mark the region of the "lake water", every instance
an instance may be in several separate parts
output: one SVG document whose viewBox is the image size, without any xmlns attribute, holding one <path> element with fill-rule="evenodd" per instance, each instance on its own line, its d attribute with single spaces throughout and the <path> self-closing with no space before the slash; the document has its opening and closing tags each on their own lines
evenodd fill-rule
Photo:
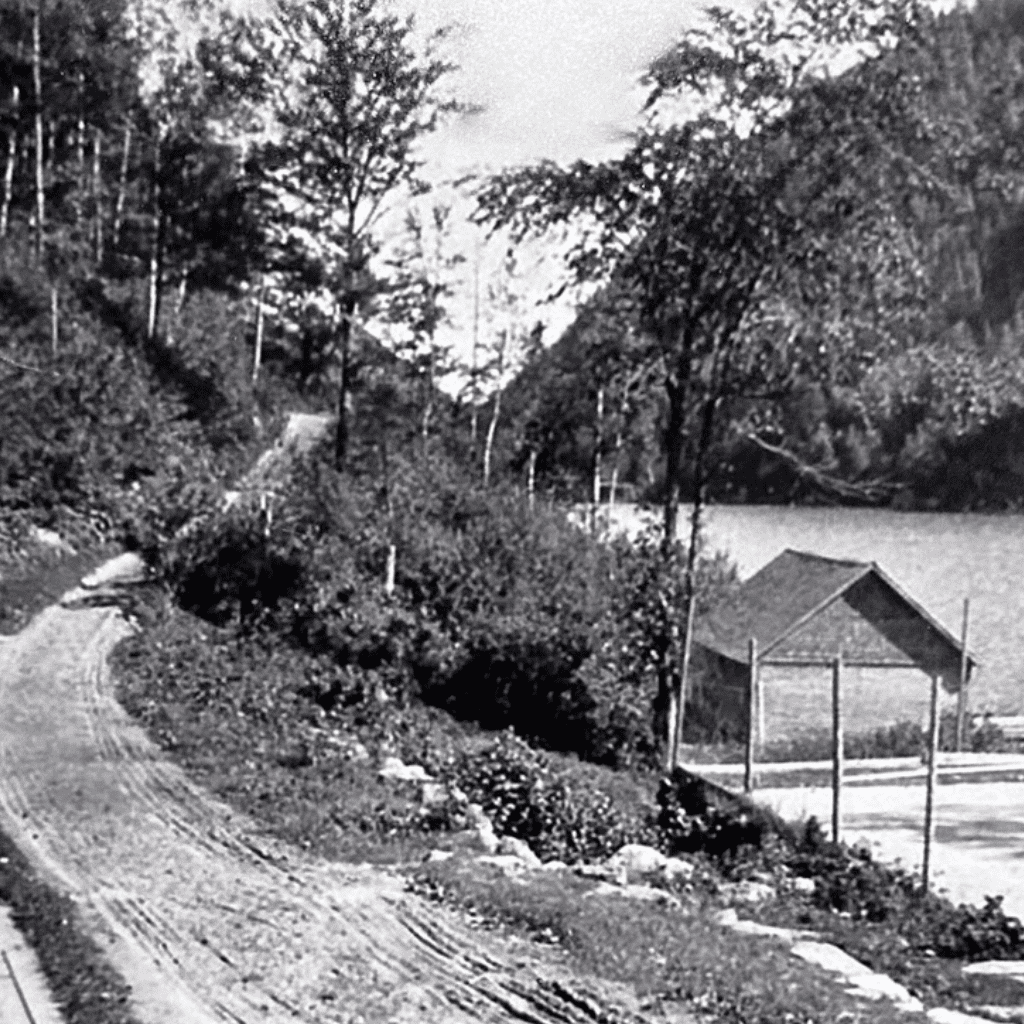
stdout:
<svg viewBox="0 0 1024 1024">
<path fill-rule="evenodd" d="M 741 578 L 747 578 L 787 548 L 833 557 L 875 562 L 956 636 L 961 636 L 963 599 L 970 597 L 970 648 L 982 661 L 970 699 L 972 710 L 1009 714 L 1024 713 L 1024 516 L 900 512 L 872 509 L 801 508 L 774 506 L 709 506 L 706 521 L 707 549 L 725 551 L 736 562 Z M 658 516 L 625 505 L 614 508 L 614 522 L 629 532 L 638 528 L 645 517 Z M 689 526 L 681 521 L 688 509 L 681 509 L 680 533 Z"/>
</svg>

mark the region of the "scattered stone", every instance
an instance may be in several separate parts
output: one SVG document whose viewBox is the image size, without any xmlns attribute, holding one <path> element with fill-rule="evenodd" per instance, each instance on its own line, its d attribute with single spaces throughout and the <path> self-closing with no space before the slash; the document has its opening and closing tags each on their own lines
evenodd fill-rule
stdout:
<svg viewBox="0 0 1024 1024">
<path fill-rule="evenodd" d="M 1024 1024 L 1024 1006 L 1009 1006 L 986 1005 L 975 1008 L 976 1014 L 990 1021 L 995 1021 L 1001 1024 Z"/>
<path fill-rule="evenodd" d="M 421 790 L 421 802 L 424 807 L 431 809 L 443 807 L 448 801 L 449 797 L 449 792 L 447 788 L 444 784 L 437 782 L 423 782 Z"/>
<path fill-rule="evenodd" d="M 518 875 L 530 869 L 529 865 L 515 854 L 485 854 L 476 858 L 478 863 L 491 865 L 497 868 L 505 875 Z"/>
<path fill-rule="evenodd" d="M 141 556 L 134 552 L 126 552 L 107 561 L 81 580 L 81 586 L 86 589 L 95 589 L 106 586 L 115 585 L 126 586 L 143 582 L 146 578 L 146 566 Z"/>
<path fill-rule="evenodd" d="M 71 555 L 76 553 L 73 547 L 61 538 L 57 532 L 48 529 L 37 527 L 33 527 L 31 534 L 33 540 L 39 545 Z"/>
<path fill-rule="evenodd" d="M 499 846 L 499 840 L 493 829 L 493 825 L 479 804 L 471 803 L 467 805 L 466 814 L 467 822 L 470 828 L 475 834 L 476 839 L 488 854 L 496 854 Z"/>
<path fill-rule="evenodd" d="M 719 888 L 722 894 L 729 903 L 745 903 L 749 904 L 765 902 L 775 897 L 776 893 L 775 889 L 766 883 L 756 881 L 746 880 L 741 882 L 724 884 Z"/>
<path fill-rule="evenodd" d="M 923 1004 L 910 994 L 908 990 L 885 975 L 876 973 L 832 944 L 813 941 L 800 941 L 793 944 L 792 951 L 795 955 L 828 971 L 841 975 L 849 986 L 847 990 L 850 994 L 867 999 L 889 998 L 902 1012 L 923 1012 Z M 967 1022 L 947 1020 L 935 1024 L 967 1024 Z"/>
<path fill-rule="evenodd" d="M 363 763 L 370 760 L 370 754 L 366 747 L 359 741 L 355 741 L 348 746 L 346 756 L 349 761 L 359 763 Z"/>
<path fill-rule="evenodd" d="M 962 969 L 964 974 L 974 974 L 1009 977 L 1024 982 L 1024 961 L 982 961 L 966 965 Z"/>
<path fill-rule="evenodd" d="M 664 890 L 645 885 L 633 884 L 618 885 L 610 882 L 600 882 L 596 888 L 585 894 L 586 897 L 601 896 L 615 896 L 655 903 L 659 905 L 677 909 L 681 907 L 680 901 L 673 895 Z"/>
<path fill-rule="evenodd" d="M 641 844 L 627 844 L 621 848 L 607 861 L 607 865 L 616 873 L 624 872 L 629 880 L 638 876 L 650 875 L 662 872 L 668 860 L 666 856 L 653 847 Z"/>
<path fill-rule="evenodd" d="M 692 878 L 695 869 L 693 864 L 676 857 L 667 857 L 662 869 L 663 873 L 668 880 L 673 880 L 680 879 L 686 881 Z"/>
<path fill-rule="evenodd" d="M 538 869 L 542 866 L 539 858 L 524 840 L 508 836 L 500 837 L 497 849 L 498 854 L 518 857 L 528 867 L 532 869 Z"/>
<path fill-rule="evenodd" d="M 928 1019 L 936 1024 L 988 1024 L 986 1018 L 975 1016 L 959 1011 L 943 1008 L 932 1008 L 925 1013 Z"/>
<path fill-rule="evenodd" d="M 434 781 L 432 776 L 428 774 L 422 765 L 406 765 L 398 757 L 386 757 L 382 766 L 378 773 L 379 777 L 396 781 L 422 782 L 426 783 Z"/>
<path fill-rule="evenodd" d="M 734 908 L 729 908 L 720 912 L 716 918 L 717 923 L 738 933 L 760 937 L 776 938 L 788 944 L 807 939 L 817 939 L 817 934 L 813 932 L 787 928 L 765 925 L 753 921 L 741 920 Z"/>
</svg>

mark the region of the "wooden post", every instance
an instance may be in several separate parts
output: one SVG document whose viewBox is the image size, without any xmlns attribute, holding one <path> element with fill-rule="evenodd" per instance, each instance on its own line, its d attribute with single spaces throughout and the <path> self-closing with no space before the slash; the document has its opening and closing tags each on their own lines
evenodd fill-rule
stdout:
<svg viewBox="0 0 1024 1024">
<path fill-rule="evenodd" d="M 934 791 L 936 782 L 938 741 L 939 737 L 939 715 L 938 708 L 939 688 L 941 677 L 933 674 L 931 682 L 931 689 L 927 777 L 924 832 L 924 845 L 922 875 L 924 890 L 928 890 L 930 873 L 931 851 L 934 839 Z"/>
<path fill-rule="evenodd" d="M 833 732 L 833 768 L 832 837 L 834 843 L 842 842 L 842 801 L 844 758 L 844 734 L 842 710 L 842 678 L 843 656 L 841 650 L 833 661 L 832 670 Z"/>
<path fill-rule="evenodd" d="M 961 641 L 962 645 L 958 694 L 955 749 L 958 753 L 963 749 L 965 726 L 968 705 L 967 694 L 969 671 L 969 659 L 967 649 L 969 633 L 969 598 L 965 597 L 963 604 L 963 615 Z"/>
<path fill-rule="evenodd" d="M 675 766 L 675 755 L 674 742 L 676 734 L 676 725 L 678 717 L 678 694 L 674 684 L 669 686 L 669 703 L 667 715 L 666 750 L 666 768 L 670 773 Z"/>
<path fill-rule="evenodd" d="M 692 650 L 692 642 L 694 613 L 696 602 L 696 595 L 691 595 L 687 612 L 686 631 L 684 636 L 681 671 L 679 685 L 679 692 L 676 702 L 676 712 L 671 744 L 671 768 L 679 764 L 679 750 L 682 743 L 686 709 L 686 701 L 689 688 L 689 679 Z"/>
<path fill-rule="evenodd" d="M 748 681 L 748 715 L 744 780 L 744 792 L 750 794 L 753 790 L 753 778 L 757 708 L 756 703 L 758 684 L 757 642 L 755 638 L 749 639 L 748 654 L 749 672 Z"/>
</svg>

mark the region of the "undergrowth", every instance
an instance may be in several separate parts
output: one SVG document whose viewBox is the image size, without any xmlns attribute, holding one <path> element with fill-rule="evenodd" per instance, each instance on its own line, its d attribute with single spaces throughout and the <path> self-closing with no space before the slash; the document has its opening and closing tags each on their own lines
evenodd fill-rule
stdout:
<svg viewBox="0 0 1024 1024">
<path fill-rule="evenodd" d="M 594 893 L 594 884 L 564 872 L 542 872 L 527 885 L 482 866 L 456 858 L 440 863 L 427 864 L 417 871 L 411 883 L 414 890 L 491 922 L 560 946 L 569 954 L 573 968 L 583 973 L 634 986 L 643 1006 L 682 1002 L 717 1019 L 744 1024 L 788 1024 L 870 1020 L 876 1024 L 888 1024 L 904 1018 L 886 1001 L 868 1005 L 847 994 L 832 976 L 793 957 L 783 946 L 729 932 L 713 921 L 713 908 L 691 895 L 680 893 L 682 909 Z"/>
</svg>

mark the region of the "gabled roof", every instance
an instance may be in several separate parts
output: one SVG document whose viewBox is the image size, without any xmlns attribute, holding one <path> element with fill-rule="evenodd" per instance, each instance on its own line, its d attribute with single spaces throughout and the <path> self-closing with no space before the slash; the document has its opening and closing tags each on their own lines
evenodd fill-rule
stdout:
<svg viewBox="0 0 1024 1024">
<path fill-rule="evenodd" d="M 912 598 L 876 564 L 827 558 L 814 554 L 787 549 L 743 584 L 734 606 L 699 623 L 694 641 L 734 661 L 747 663 L 749 639 L 757 639 L 759 660 L 766 659 L 774 648 L 809 620 L 840 598 L 859 581 L 872 574 L 876 576 L 960 654 L 961 644 L 945 627 Z M 974 665 L 979 661 L 969 653 L 968 658 Z"/>
</svg>

